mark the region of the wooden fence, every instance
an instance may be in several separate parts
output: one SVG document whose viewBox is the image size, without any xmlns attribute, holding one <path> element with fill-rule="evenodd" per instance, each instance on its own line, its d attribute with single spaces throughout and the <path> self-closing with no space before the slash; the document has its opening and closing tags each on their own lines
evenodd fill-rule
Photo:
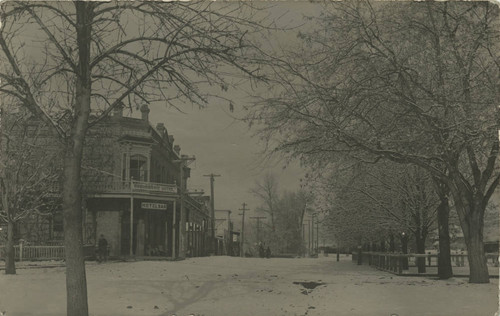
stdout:
<svg viewBox="0 0 500 316">
<path fill-rule="evenodd" d="M 404 274 L 404 270 L 408 270 L 408 268 L 417 266 L 417 262 L 418 258 L 424 258 L 426 267 L 438 267 L 438 254 L 433 254 L 429 253 L 425 254 L 412 254 L 392 253 L 370 252 L 362 252 L 360 259 L 358 253 L 352 252 L 352 261 L 361 264 L 367 264 L 375 267 L 378 269 L 400 275 Z M 467 254 L 451 254 L 451 259 L 453 266 L 462 267 L 468 266 L 468 261 Z M 486 256 L 488 265 L 498 266 L 499 253 L 487 253 Z"/>
<path fill-rule="evenodd" d="M 28 260 L 61 260 L 65 258 L 64 246 L 60 245 L 50 246 L 37 246 L 25 245 L 20 244 L 14 246 L 15 255 L 15 259 L 19 261 Z M 84 245 L 84 255 L 86 258 L 90 258 L 94 257 L 95 253 L 95 245 Z M 0 245 L 0 259 L 3 260 L 5 259 L 5 245 Z"/>
</svg>

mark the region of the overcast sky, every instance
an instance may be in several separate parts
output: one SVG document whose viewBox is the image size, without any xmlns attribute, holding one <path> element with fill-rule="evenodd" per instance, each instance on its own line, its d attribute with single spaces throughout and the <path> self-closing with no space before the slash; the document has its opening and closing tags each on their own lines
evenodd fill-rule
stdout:
<svg viewBox="0 0 500 316">
<path fill-rule="evenodd" d="M 232 210 L 234 215 L 238 214 L 243 202 L 247 203 L 249 209 L 254 210 L 260 203 L 250 192 L 251 188 L 255 186 L 255 182 L 262 178 L 266 172 L 271 172 L 278 178 L 280 190 L 299 190 L 299 179 L 304 176 L 304 170 L 300 168 L 298 162 L 293 162 L 288 165 L 278 159 L 270 161 L 263 159 L 261 153 L 265 145 L 253 136 L 256 130 L 248 128 L 247 124 L 237 119 L 245 116 L 242 107 L 249 100 L 241 90 L 230 90 L 227 96 L 235 101 L 235 111 L 230 114 L 228 101 L 215 101 L 203 109 L 187 104 L 181 105 L 184 114 L 175 109 L 156 104 L 151 107 L 150 120 L 154 126 L 159 122 L 163 122 L 167 128 L 169 134 L 175 136 L 175 144 L 181 145 L 181 154 L 196 155 L 196 161 L 191 164 L 191 177 L 188 183 L 190 189 L 203 189 L 206 194 L 210 194 L 210 187 L 209 178 L 202 175 L 213 173 L 222 175 L 215 179 L 215 208 Z M 302 15 L 316 13 L 321 9 L 318 5 L 307 2 L 293 2 L 289 1 L 273 3 L 273 7 L 267 11 L 272 19 L 280 17 L 277 21 L 278 25 L 288 27 L 305 23 Z M 296 40 L 298 29 L 279 33 L 266 44 L 275 47 Z M 242 89 L 249 89 L 249 86 L 243 86 Z"/>
</svg>

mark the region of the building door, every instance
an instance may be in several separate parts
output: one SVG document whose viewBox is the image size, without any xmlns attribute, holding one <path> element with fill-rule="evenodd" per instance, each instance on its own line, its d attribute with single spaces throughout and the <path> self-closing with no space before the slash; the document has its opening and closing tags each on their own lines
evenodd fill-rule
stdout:
<svg viewBox="0 0 500 316">
<path fill-rule="evenodd" d="M 164 211 L 148 210 L 146 213 L 147 218 L 146 223 L 146 255 L 155 256 L 167 256 L 167 250 L 165 245 L 166 229 L 165 225 L 166 219 L 166 212 Z"/>
<path fill-rule="evenodd" d="M 122 255 L 126 256 L 130 254 L 130 212 L 124 212 L 122 217 L 121 228 L 121 255 Z M 137 235 L 137 222 L 138 221 L 134 220 L 133 235 L 133 253 L 134 255 L 136 251 Z"/>
</svg>

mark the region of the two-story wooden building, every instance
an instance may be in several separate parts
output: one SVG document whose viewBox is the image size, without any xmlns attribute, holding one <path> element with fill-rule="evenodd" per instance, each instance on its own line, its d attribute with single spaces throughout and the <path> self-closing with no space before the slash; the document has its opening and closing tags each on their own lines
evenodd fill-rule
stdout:
<svg viewBox="0 0 500 316">
<path fill-rule="evenodd" d="M 210 221 L 207 198 L 198 192 L 194 196 L 188 193 L 187 181 L 190 176 L 190 169 L 186 163 L 188 157 L 180 154 L 180 147 L 174 144 L 174 138 L 160 122 L 154 129 L 149 123 L 149 108 L 145 105 L 140 108 L 141 118 L 124 117 L 122 108 L 115 109 L 113 115 L 103 120 L 91 128 L 87 135 L 82 166 L 82 176 L 85 200 L 84 205 L 84 240 L 86 244 L 95 244 L 101 234 L 107 239 L 110 250 L 109 257 L 132 256 L 161 256 L 175 258 L 182 256 L 200 256 L 209 253 L 205 249 L 208 244 Z M 62 216 L 57 212 L 51 216 L 36 219 L 41 223 L 37 229 L 49 230 L 42 235 L 45 240 L 37 240 L 32 243 L 55 243 L 63 238 Z M 30 221 L 26 221 L 18 231 L 18 237 L 29 241 L 32 239 L 34 226 L 25 225 Z M 54 197 L 61 191 L 59 185 L 53 185 Z M 181 217 L 186 220 L 181 224 Z M 185 249 L 178 249 L 182 244 Z"/>
</svg>

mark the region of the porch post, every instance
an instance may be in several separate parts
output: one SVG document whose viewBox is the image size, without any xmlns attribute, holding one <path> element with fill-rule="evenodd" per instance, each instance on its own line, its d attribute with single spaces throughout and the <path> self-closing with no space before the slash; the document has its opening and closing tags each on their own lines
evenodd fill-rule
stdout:
<svg viewBox="0 0 500 316">
<path fill-rule="evenodd" d="M 176 202 L 174 199 L 173 204 L 173 212 L 172 231 L 172 257 L 175 258 L 176 258 L 176 253 L 175 248 L 176 240 L 175 236 L 176 232 L 175 226 L 176 222 Z"/>
<path fill-rule="evenodd" d="M 130 226 L 130 242 L 129 255 L 132 256 L 133 256 L 133 218 L 134 206 L 133 189 L 133 183 L 131 179 L 130 182 Z"/>
</svg>

